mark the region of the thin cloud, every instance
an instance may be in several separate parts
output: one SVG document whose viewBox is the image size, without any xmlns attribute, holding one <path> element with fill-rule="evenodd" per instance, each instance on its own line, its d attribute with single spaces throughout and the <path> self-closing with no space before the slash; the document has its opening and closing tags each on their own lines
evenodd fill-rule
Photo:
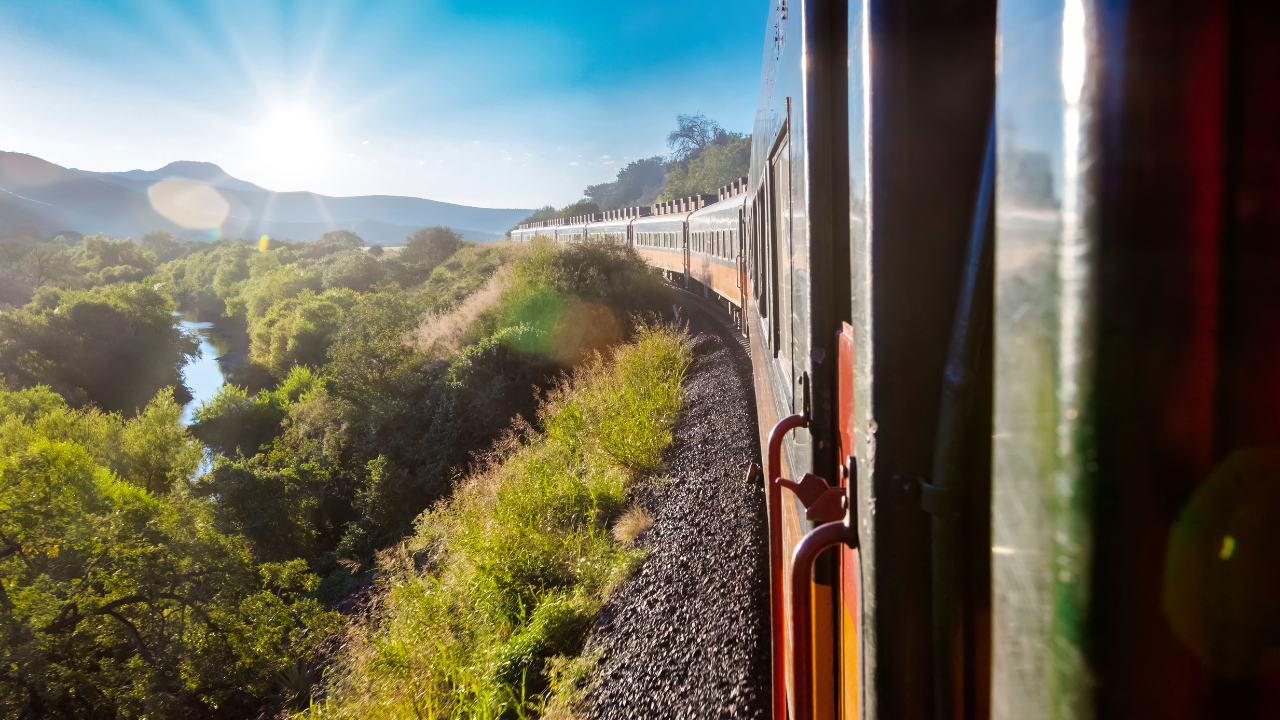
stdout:
<svg viewBox="0 0 1280 720">
<path fill-rule="evenodd" d="M 579 163 L 575 161 L 572 162 L 568 165 L 575 166 L 579 164 Z"/>
</svg>

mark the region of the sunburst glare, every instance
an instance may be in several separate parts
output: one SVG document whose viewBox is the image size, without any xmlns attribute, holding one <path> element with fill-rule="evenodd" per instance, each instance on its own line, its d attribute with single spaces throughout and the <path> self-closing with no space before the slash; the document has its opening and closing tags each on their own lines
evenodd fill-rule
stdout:
<svg viewBox="0 0 1280 720">
<path fill-rule="evenodd" d="M 274 177 L 277 183 L 302 184 L 306 178 L 324 169 L 336 154 L 340 144 L 335 118 L 309 98 L 275 98 L 267 101 L 264 111 L 245 129 L 246 145 L 251 151 L 251 156 L 259 165 L 264 177 Z"/>
</svg>

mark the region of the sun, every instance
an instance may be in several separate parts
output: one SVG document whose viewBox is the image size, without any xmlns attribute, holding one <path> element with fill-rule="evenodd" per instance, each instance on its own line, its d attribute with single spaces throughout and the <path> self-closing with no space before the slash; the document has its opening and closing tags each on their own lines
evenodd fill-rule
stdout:
<svg viewBox="0 0 1280 720">
<path fill-rule="evenodd" d="M 249 143 L 258 161 L 274 167 L 281 175 L 316 169 L 328 161 L 335 147 L 334 120 L 315 104 L 305 99 L 274 99 L 268 102 L 264 111 L 249 129 Z"/>
</svg>

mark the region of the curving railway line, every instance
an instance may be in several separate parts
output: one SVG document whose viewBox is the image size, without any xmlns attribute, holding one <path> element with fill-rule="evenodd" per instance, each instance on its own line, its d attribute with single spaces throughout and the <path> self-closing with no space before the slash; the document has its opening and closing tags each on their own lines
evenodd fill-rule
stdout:
<svg viewBox="0 0 1280 720">
<path fill-rule="evenodd" d="M 773 719 L 1275 718 L 1280 704 L 1280 237 L 1280 5 L 1253 0 L 1209 0 L 1195 4 L 1132 0 L 782 0 L 773 4 L 767 25 L 750 176 L 715 195 L 516 229 L 512 237 L 628 243 L 678 286 L 718 303 L 749 339 L 761 463 L 750 477 L 767 509 L 771 712 Z"/>
</svg>

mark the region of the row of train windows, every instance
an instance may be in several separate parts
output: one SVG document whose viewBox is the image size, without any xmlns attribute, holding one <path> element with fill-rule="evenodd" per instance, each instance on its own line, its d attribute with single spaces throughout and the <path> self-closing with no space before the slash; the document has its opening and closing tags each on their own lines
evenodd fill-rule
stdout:
<svg viewBox="0 0 1280 720">
<path fill-rule="evenodd" d="M 710 255 L 724 259 L 731 260 L 736 256 L 735 243 L 736 234 L 733 230 L 722 231 L 702 231 L 692 233 L 691 237 L 692 251 Z"/>
<path fill-rule="evenodd" d="M 590 239 L 597 241 L 604 241 L 621 244 L 626 239 L 624 234 L 611 232 L 609 233 L 590 233 Z"/>
<path fill-rule="evenodd" d="M 673 232 L 641 232 L 635 234 L 637 246 L 654 247 L 674 249 L 677 248 L 677 233 Z"/>
</svg>

